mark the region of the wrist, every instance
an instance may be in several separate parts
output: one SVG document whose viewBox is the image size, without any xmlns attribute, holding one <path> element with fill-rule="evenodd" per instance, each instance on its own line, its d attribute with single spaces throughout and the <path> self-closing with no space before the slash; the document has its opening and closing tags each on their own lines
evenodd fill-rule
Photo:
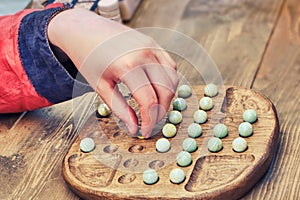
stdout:
<svg viewBox="0 0 300 200">
<path fill-rule="evenodd" d="M 50 43 L 58 47 L 66 53 L 71 59 L 74 63 L 78 69 L 88 54 L 98 45 L 114 35 L 118 34 L 121 32 L 129 30 L 129 28 L 127 27 L 107 19 L 97 15 L 85 9 L 71 9 L 62 12 L 55 16 L 49 23 L 47 32 Z"/>
</svg>

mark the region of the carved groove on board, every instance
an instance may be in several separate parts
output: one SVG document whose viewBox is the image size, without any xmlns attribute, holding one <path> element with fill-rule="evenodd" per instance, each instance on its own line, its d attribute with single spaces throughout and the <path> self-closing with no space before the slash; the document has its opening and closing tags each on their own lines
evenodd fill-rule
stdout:
<svg viewBox="0 0 300 200">
<path fill-rule="evenodd" d="M 84 184 L 85 184 L 92 187 L 106 187 L 110 185 L 114 177 L 121 160 L 121 156 L 116 154 L 107 154 L 105 155 L 110 157 L 105 159 L 109 161 L 111 166 L 114 166 L 114 168 L 109 167 L 107 162 L 106 164 L 103 163 L 98 161 L 99 158 L 92 154 L 88 156 L 81 157 L 76 154 L 71 155 L 68 160 L 70 170 L 75 177 L 80 181 Z"/>
<path fill-rule="evenodd" d="M 203 191 L 218 187 L 223 185 L 228 184 L 233 181 L 240 176 L 243 171 L 250 166 L 255 159 L 254 155 L 243 154 L 238 156 L 230 155 L 213 155 L 202 157 L 197 160 L 193 171 L 187 184 L 185 188 L 187 191 L 194 192 Z"/>
</svg>

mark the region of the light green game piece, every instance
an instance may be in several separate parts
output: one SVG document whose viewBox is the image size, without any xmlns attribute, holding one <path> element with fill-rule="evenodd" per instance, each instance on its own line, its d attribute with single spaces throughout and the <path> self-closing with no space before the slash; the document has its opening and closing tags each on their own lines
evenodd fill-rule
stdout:
<svg viewBox="0 0 300 200">
<path fill-rule="evenodd" d="M 247 149 L 248 145 L 247 147 L 247 142 L 244 138 L 238 137 L 239 138 L 235 138 L 232 144 L 233 150 L 236 152 L 243 152 Z"/>
<path fill-rule="evenodd" d="M 98 106 L 97 110 L 98 114 L 103 117 L 106 117 L 110 115 L 111 114 L 111 110 L 110 109 L 107 105 L 108 104 L 102 103 Z"/>
<path fill-rule="evenodd" d="M 187 107 L 187 105 L 185 99 L 181 98 L 176 98 L 173 102 L 173 109 L 175 110 L 182 111 L 186 109 Z"/>
<path fill-rule="evenodd" d="M 196 138 L 201 136 L 202 134 L 202 129 L 201 125 L 200 125 L 196 123 L 193 123 L 189 125 L 188 130 L 188 135 L 193 138 Z"/>
<path fill-rule="evenodd" d="M 173 137 L 176 135 L 177 131 L 177 129 L 175 125 L 170 123 L 168 123 L 164 125 L 162 131 L 163 135 L 168 138 Z"/>
<path fill-rule="evenodd" d="M 171 170 L 169 177 L 171 182 L 175 184 L 179 184 L 183 182 L 185 179 L 185 174 L 183 170 L 179 168 L 175 168 Z"/>
<path fill-rule="evenodd" d="M 253 123 L 257 120 L 257 116 L 256 111 L 252 109 L 250 109 L 246 110 L 243 114 L 243 120 L 246 122 Z"/>
<path fill-rule="evenodd" d="M 198 111 L 195 111 L 193 116 L 194 120 L 195 123 L 202 124 L 206 122 L 207 120 L 207 113 L 205 111 L 201 110 L 196 110 Z"/>
<path fill-rule="evenodd" d="M 212 109 L 214 104 L 213 105 L 213 100 L 209 97 L 202 97 L 199 102 L 199 105 L 200 109 L 205 110 L 205 111 L 210 110 Z"/>
<path fill-rule="evenodd" d="M 151 184 L 155 184 L 158 180 L 158 176 L 157 172 L 153 169 L 148 169 L 144 171 L 143 174 L 143 179 L 144 183 L 151 185 Z"/>
<path fill-rule="evenodd" d="M 209 97 L 213 97 L 217 95 L 218 93 L 218 89 L 216 85 L 212 83 L 208 84 L 207 84 L 204 89 L 204 94 Z"/>
<path fill-rule="evenodd" d="M 178 87 L 178 97 L 185 98 L 187 98 L 191 96 L 192 94 L 192 90 L 190 86 L 188 85 L 182 85 Z"/>
<path fill-rule="evenodd" d="M 94 150 L 95 148 L 95 144 L 93 139 L 91 138 L 87 138 L 89 137 L 82 139 L 80 142 L 80 148 L 82 152 L 87 153 L 88 153 Z"/>
<path fill-rule="evenodd" d="M 189 166 L 192 162 L 192 157 L 190 153 L 186 151 L 181 151 L 177 156 L 176 158 L 177 162 L 178 165 L 182 167 L 184 167 Z"/>
<path fill-rule="evenodd" d="M 169 151 L 169 150 L 171 146 L 169 141 L 165 138 L 161 138 L 157 140 L 156 145 L 156 150 L 159 152 L 163 153 Z"/>
<path fill-rule="evenodd" d="M 170 111 L 169 114 L 168 118 L 169 122 L 176 125 L 177 124 L 181 123 L 182 121 L 182 115 L 179 111 L 173 110 L 174 111 Z"/>
<path fill-rule="evenodd" d="M 184 139 L 184 140 L 182 144 L 183 150 L 184 150 L 191 153 L 192 152 L 196 151 L 198 146 L 197 147 L 197 143 L 195 139 L 191 138 L 188 138 Z"/>
<path fill-rule="evenodd" d="M 217 124 L 214 128 L 213 130 L 214 134 L 214 136 L 221 139 L 222 138 L 226 137 L 228 134 L 228 129 L 226 125 L 222 124 Z"/>
<path fill-rule="evenodd" d="M 248 137 L 252 135 L 253 133 L 253 129 L 252 125 L 248 122 L 244 122 L 240 124 L 238 128 L 238 133 L 239 131 L 240 136 L 244 137 Z"/>
<path fill-rule="evenodd" d="M 213 137 L 209 139 L 208 144 L 208 150 L 212 152 L 217 152 L 221 150 L 223 146 L 222 147 L 222 143 L 221 139 L 220 139 L 216 137 Z"/>
</svg>

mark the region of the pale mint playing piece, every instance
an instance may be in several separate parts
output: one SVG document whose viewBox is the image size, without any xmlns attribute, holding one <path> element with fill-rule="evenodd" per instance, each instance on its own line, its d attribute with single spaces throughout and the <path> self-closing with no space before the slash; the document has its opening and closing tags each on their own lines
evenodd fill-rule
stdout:
<svg viewBox="0 0 300 200">
<path fill-rule="evenodd" d="M 253 129 L 252 125 L 248 122 L 244 122 L 240 124 L 238 128 L 238 133 L 239 131 L 240 136 L 244 137 L 248 137 L 252 135 L 253 133 Z"/>
<path fill-rule="evenodd" d="M 213 100 L 209 97 L 202 97 L 199 102 L 199 107 L 203 110 L 207 110 L 205 111 L 210 110 L 213 108 Z"/>
<path fill-rule="evenodd" d="M 177 129 L 175 125 L 170 123 L 168 123 L 164 125 L 162 131 L 163 135 L 168 138 L 173 137 L 176 135 L 177 131 Z"/>
<path fill-rule="evenodd" d="M 245 122 L 254 123 L 257 119 L 257 114 L 255 110 L 251 109 L 247 109 L 243 114 L 243 119 Z"/>
<path fill-rule="evenodd" d="M 106 117 L 110 115 L 111 114 L 111 110 L 110 109 L 107 105 L 108 104 L 102 103 L 98 106 L 97 110 L 98 114 L 103 117 Z"/>
<path fill-rule="evenodd" d="M 88 153 L 94 150 L 95 148 L 95 144 L 93 139 L 91 138 L 87 138 L 89 137 L 82 139 L 80 142 L 80 148 L 82 152 L 87 153 Z"/>
<path fill-rule="evenodd" d="M 182 119 L 182 115 L 179 111 L 173 110 L 174 111 L 170 111 L 169 114 L 168 118 L 169 122 L 176 125 L 177 124 L 181 123 Z"/>
<path fill-rule="evenodd" d="M 177 155 L 176 160 L 178 165 L 182 167 L 184 167 L 189 166 L 192 162 L 192 157 L 190 153 L 186 151 L 182 151 Z"/>
<path fill-rule="evenodd" d="M 228 134 L 228 129 L 226 125 L 222 124 L 217 124 L 214 128 L 213 130 L 214 134 L 214 136 L 221 139 L 222 138 L 226 137 Z"/>
<path fill-rule="evenodd" d="M 184 139 L 184 140 L 182 144 L 183 150 L 184 150 L 191 153 L 192 152 L 196 151 L 198 146 L 197 147 L 197 143 L 195 139 L 191 138 L 188 138 Z"/>
<path fill-rule="evenodd" d="M 158 180 L 158 176 L 157 172 L 153 169 L 148 169 L 144 171 L 143 174 L 143 179 L 144 183 L 151 185 L 151 184 L 155 184 Z"/>
<path fill-rule="evenodd" d="M 159 152 L 163 153 L 169 151 L 169 150 L 171 146 L 170 142 L 165 138 L 161 138 L 157 140 L 156 145 L 156 150 Z"/>
<path fill-rule="evenodd" d="M 187 98 L 191 96 L 192 94 L 192 90 L 190 86 L 188 85 L 182 85 L 178 87 L 178 97 L 185 98 Z"/>
<path fill-rule="evenodd" d="M 173 102 L 173 109 L 175 110 L 182 111 L 186 109 L 187 107 L 187 105 L 185 99 L 181 98 L 176 98 Z"/>
<path fill-rule="evenodd" d="M 185 179 L 185 173 L 182 169 L 178 168 L 175 168 L 171 170 L 169 177 L 171 182 L 177 184 L 178 184 L 182 183 Z"/>
<path fill-rule="evenodd" d="M 247 148 L 248 147 L 247 142 L 244 138 L 238 137 L 239 138 L 235 138 L 232 144 L 232 147 L 235 152 L 244 152 Z"/>
<path fill-rule="evenodd" d="M 195 123 L 202 124 L 206 122 L 207 120 L 207 113 L 205 111 L 201 110 L 196 110 L 198 111 L 195 111 L 193 116 L 194 120 Z"/>
<path fill-rule="evenodd" d="M 189 125 L 188 130 L 188 135 L 193 138 L 196 138 L 201 136 L 202 134 L 202 129 L 201 125 L 200 125 L 196 123 L 193 123 Z"/>
<path fill-rule="evenodd" d="M 204 89 L 204 94 L 209 97 L 213 97 L 217 95 L 218 93 L 218 89 L 216 85 L 212 83 L 208 84 L 207 84 Z"/>
<path fill-rule="evenodd" d="M 212 152 L 217 152 L 221 150 L 223 146 L 222 145 L 222 140 L 216 137 L 213 137 L 209 139 L 208 144 L 208 150 Z"/>
</svg>

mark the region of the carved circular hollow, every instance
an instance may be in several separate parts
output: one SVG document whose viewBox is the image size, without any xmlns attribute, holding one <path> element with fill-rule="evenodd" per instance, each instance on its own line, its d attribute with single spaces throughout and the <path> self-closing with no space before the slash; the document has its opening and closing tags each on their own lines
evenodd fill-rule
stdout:
<svg viewBox="0 0 300 200">
<path fill-rule="evenodd" d="M 115 138 L 121 137 L 125 135 L 123 132 L 117 131 L 113 134 L 114 139 Z"/>
<path fill-rule="evenodd" d="M 118 178 L 118 182 L 122 184 L 127 184 L 132 182 L 136 179 L 136 175 L 134 174 L 125 174 L 123 175 Z"/>
<path fill-rule="evenodd" d="M 99 137 L 103 134 L 99 131 L 96 131 L 90 134 L 91 136 L 90 137 L 94 138 L 95 137 Z"/>
<path fill-rule="evenodd" d="M 213 109 L 208 112 L 209 119 L 205 124 L 201 124 L 204 131 L 200 138 L 196 138 L 199 148 L 193 155 L 192 165 L 182 168 L 186 174 L 186 178 L 183 183 L 174 185 L 169 180 L 169 174 L 173 167 L 178 167 L 174 158 L 175 153 L 171 151 L 164 154 L 147 154 L 155 151 L 155 143 L 162 135 L 157 135 L 147 140 L 141 140 L 128 136 L 113 138 L 114 130 L 109 131 L 105 134 L 107 141 L 103 136 L 95 138 L 97 146 L 105 152 L 95 151 L 92 155 L 81 153 L 79 147 L 79 138 L 73 143 L 64 160 L 63 167 L 63 176 L 71 188 L 80 196 L 85 199 L 159 199 L 178 199 L 178 197 L 186 199 L 238 199 L 251 189 L 264 174 L 267 170 L 275 153 L 279 137 L 279 125 L 275 107 L 266 97 L 253 90 L 236 87 L 226 87 L 226 97 L 224 102 L 214 102 L 216 107 L 221 106 L 221 111 Z M 253 124 L 254 134 L 247 138 L 248 148 L 244 153 L 237 153 L 232 150 L 232 141 L 238 136 L 237 129 L 239 124 L 243 122 L 242 116 L 244 111 L 251 108 L 255 109 L 258 115 L 258 120 Z M 228 126 L 228 136 L 222 140 L 224 149 L 217 153 L 207 151 L 207 141 L 211 136 L 208 132 L 217 124 L 221 122 Z M 194 107 L 189 106 L 183 113 L 184 119 L 179 128 L 178 133 L 171 142 L 181 141 L 188 136 L 186 128 L 193 120 Z M 141 171 L 136 170 L 150 168 L 157 170 L 160 179 L 156 184 L 148 185 L 143 183 Z M 101 129 L 104 125 L 99 123 L 94 115 L 90 117 L 80 132 L 80 138 L 88 135 L 91 131 L 86 131 L 88 127 L 97 127 Z M 194 95 L 199 99 L 203 96 L 203 86 L 193 86 Z M 214 121 L 211 116 L 217 115 L 226 114 L 224 121 L 224 115 Z M 124 174 L 124 170 L 130 170 L 136 164 L 133 170 Z M 103 163 L 99 158 L 106 159 Z M 113 140 L 113 144 L 108 143 Z"/>
<path fill-rule="evenodd" d="M 128 150 L 130 151 L 128 152 L 135 153 L 139 153 L 143 151 L 144 150 L 144 146 L 140 145 L 136 144 L 138 145 L 135 145 L 131 146 Z"/>
<path fill-rule="evenodd" d="M 125 161 L 123 165 L 125 166 L 123 167 L 130 168 L 134 167 L 138 165 L 139 161 L 135 159 L 129 159 Z"/>
<path fill-rule="evenodd" d="M 68 160 L 69 163 L 76 163 L 76 162 L 78 158 L 78 154 L 73 154 L 72 156 L 71 154 Z"/>
<path fill-rule="evenodd" d="M 108 145 L 104 147 L 103 151 L 106 153 L 113 153 L 117 151 L 119 147 L 115 145 Z"/>
<path fill-rule="evenodd" d="M 155 161 L 151 161 L 149 164 L 149 168 L 153 169 L 158 170 L 164 166 L 164 162 L 160 160 L 153 160 Z"/>
</svg>

